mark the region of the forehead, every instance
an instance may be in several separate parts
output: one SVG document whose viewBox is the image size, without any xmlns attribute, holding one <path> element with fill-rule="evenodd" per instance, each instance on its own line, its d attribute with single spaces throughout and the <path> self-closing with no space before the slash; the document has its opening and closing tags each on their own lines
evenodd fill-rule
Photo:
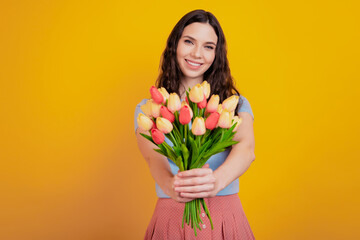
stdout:
<svg viewBox="0 0 360 240">
<path fill-rule="evenodd" d="M 182 34 L 182 37 L 187 35 L 192 37 L 199 41 L 207 42 L 210 41 L 217 43 L 217 40 L 218 38 L 212 26 L 208 23 L 203 23 L 195 22 L 191 24 L 190 24 L 184 28 L 184 30 Z"/>
</svg>

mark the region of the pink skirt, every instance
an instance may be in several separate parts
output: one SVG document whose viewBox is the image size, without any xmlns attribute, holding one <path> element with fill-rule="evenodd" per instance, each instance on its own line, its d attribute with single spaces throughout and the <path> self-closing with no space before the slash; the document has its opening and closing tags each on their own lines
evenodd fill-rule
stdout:
<svg viewBox="0 0 360 240">
<path fill-rule="evenodd" d="M 153 215 L 147 228 L 144 239 L 147 240 L 181 240 L 185 239 L 210 240 L 208 239 L 219 240 L 223 239 L 228 240 L 249 240 L 255 239 L 245 214 L 241 203 L 238 194 L 231 194 L 233 195 L 217 196 L 210 198 L 205 198 L 205 201 L 210 213 L 212 220 L 214 229 L 211 229 L 211 224 L 202 208 L 201 215 L 204 224 L 200 223 L 201 231 L 197 228 L 197 237 L 195 237 L 194 231 L 191 227 L 184 223 L 184 228 L 182 228 L 182 220 L 184 211 L 185 203 L 180 203 L 170 198 L 158 198 Z"/>
</svg>

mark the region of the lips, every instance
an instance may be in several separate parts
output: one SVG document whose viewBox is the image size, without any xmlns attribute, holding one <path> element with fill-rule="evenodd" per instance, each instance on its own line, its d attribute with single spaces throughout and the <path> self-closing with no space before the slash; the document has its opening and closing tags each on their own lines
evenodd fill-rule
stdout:
<svg viewBox="0 0 360 240">
<path fill-rule="evenodd" d="M 188 68 L 195 70 L 199 69 L 203 64 L 201 63 L 196 62 L 186 59 L 185 60 L 187 64 Z"/>
<path fill-rule="evenodd" d="M 198 65 L 202 65 L 202 63 L 193 61 L 186 59 L 184 60 L 191 64 Z"/>
</svg>

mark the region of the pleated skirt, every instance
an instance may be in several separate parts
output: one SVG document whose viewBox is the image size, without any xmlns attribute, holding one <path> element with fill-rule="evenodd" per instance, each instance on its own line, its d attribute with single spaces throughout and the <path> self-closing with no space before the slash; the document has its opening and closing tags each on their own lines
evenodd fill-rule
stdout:
<svg viewBox="0 0 360 240">
<path fill-rule="evenodd" d="M 184 211 L 185 203 L 180 203 L 170 198 L 158 198 L 153 215 L 147 228 L 144 239 L 147 240 L 190 240 L 194 239 L 199 240 L 250 240 L 255 239 L 239 198 L 238 194 L 231 194 L 233 195 L 217 196 L 210 198 L 204 198 L 205 202 L 209 210 L 212 220 L 214 229 L 211 229 L 211 224 L 203 209 L 201 209 L 201 217 L 203 221 L 203 224 L 199 223 L 202 230 L 197 229 L 197 237 L 195 237 L 194 230 L 184 222 L 184 228 L 182 228 L 182 220 Z"/>
</svg>

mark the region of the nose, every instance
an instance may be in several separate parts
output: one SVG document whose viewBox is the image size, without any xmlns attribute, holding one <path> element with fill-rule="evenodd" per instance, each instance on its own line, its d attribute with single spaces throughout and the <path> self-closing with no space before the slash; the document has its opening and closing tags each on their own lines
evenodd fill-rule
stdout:
<svg viewBox="0 0 360 240">
<path fill-rule="evenodd" d="M 192 56 L 196 58 L 200 58 L 201 56 L 201 47 L 199 46 L 195 46 L 192 51 L 191 54 L 192 52 Z"/>
</svg>

